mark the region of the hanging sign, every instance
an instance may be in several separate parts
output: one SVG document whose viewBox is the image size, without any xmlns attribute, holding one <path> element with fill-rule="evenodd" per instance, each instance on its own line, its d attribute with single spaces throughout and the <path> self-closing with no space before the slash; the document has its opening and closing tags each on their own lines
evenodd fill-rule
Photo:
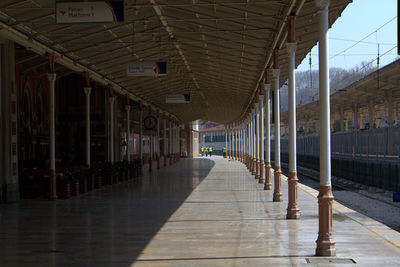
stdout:
<svg viewBox="0 0 400 267">
<path fill-rule="evenodd" d="M 190 103 L 190 94 L 177 94 L 173 95 L 166 95 L 166 103 L 175 103 L 173 104 L 180 103 Z"/>
<path fill-rule="evenodd" d="M 124 2 L 120 0 L 121 1 L 104 1 L 82 2 L 56 2 L 56 23 L 61 24 L 68 23 L 66 24 L 81 23 L 109 23 L 124 22 Z"/>
<path fill-rule="evenodd" d="M 132 62 L 127 64 L 127 76 L 151 76 L 166 75 L 167 73 L 167 62 L 161 62 L 145 61 L 142 61 L 138 62 Z"/>
</svg>

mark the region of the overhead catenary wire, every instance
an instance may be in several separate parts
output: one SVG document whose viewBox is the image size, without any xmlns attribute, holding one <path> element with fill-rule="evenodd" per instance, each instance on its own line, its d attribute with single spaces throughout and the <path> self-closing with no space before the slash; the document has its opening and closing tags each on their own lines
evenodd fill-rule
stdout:
<svg viewBox="0 0 400 267">
<path fill-rule="evenodd" d="M 372 35 L 375 34 L 381 29 L 397 18 L 397 16 L 394 17 L 372 32 L 352 45 L 348 47 L 340 52 L 330 57 L 330 59 L 331 59 L 344 53 L 350 49 L 357 45 Z"/>
</svg>

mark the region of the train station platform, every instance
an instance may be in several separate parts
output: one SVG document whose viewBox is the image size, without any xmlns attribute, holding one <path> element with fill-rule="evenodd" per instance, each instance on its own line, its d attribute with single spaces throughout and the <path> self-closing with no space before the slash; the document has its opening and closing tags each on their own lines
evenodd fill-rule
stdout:
<svg viewBox="0 0 400 267">
<path fill-rule="evenodd" d="M 333 225 L 337 256 L 329 258 L 314 256 L 318 229 L 318 219 L 317 190 L 299 184 L 298 197 L 301 220 L 286 220 L 287 194 L 287 185 L 284 178 L 282 185 L 284 202 L 272 203 L 272 191 L 265 191 L 241 163 L 215 156 L 210 158 L 183 159 L 177 164 L 148 173 L 146 169 L 140 181 L 128 181 L 70 199 L 53 202 L 24 200 L 14 204 L 0 206 L 0 266 L 288 266 L 339 266 L 350 264 L 362 266 L 398 266 L 400 262 L 400 234 L 380 223 L 335 202 Z"/>
</svg>

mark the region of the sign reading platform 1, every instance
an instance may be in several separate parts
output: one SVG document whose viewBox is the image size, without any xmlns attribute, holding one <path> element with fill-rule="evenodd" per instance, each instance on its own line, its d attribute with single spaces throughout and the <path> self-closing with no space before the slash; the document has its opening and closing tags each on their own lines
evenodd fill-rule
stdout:
<svg viewBox="0 0 400 267">
<path fill-rule="evenodd" d="M 128 63 L 127 66 L 127 76 L 153 76 L 166 75 L 167 73 L 167 62 L 160 62 L 146 61 L 142 61 L 140 62 L 136 62 Z"/>
<path fill-rule="evenodd" d="M 56 2 L 56 23 L 60 24 L 89 23 L 109 23 L 124 22 L 124 2 L 120 0 L 121 1 L 104 1 L 82 2 Z"/>
</svg>

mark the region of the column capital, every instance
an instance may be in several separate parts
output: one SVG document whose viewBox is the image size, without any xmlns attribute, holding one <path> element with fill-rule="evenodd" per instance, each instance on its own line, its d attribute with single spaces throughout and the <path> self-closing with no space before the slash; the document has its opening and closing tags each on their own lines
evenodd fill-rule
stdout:
<svg viewBox="0 0 400 267">
<path fill-rule="evenodd" d="M 126 111 L 130 111 L 131 110 L 131 106 L 130 105 L 126 105 L 125 107 Z"/>
<path fill-rule="evenodd" d="M 115 98 L 114 96 L 110 96 L 112 97 L 108 97 L 110 98 L 108 99 L 110 104 L 114 104 Z"/>
<path fill-rule="evenodd" d="M 259 97 L 259 101 L 260 103 L 263 102 L 264 98 L 264 97 L 265 96 L 260 94 Z"/>
<path fill-rule="evenodd" d="M 327 8 L 329 6 L 330 2 L 330 0 L 315 0 L 315 5 L 316 3 L 317 8 L 321 10 Z"/>
<path fill-rule="evenodd" d="M 91 93 L 91 87 L 85 87 L 84 90 L 85 94 L 87 95 Z"/>
<path fill-rule="evenodd" d="M 297 44 L 296 42 L 287 42 L 286 44 L 288 55 L 290 56 L 292 55 L 296 52 Z"/>
<path fill-rule="evenodd" d="M 48 73 L 47 75 L 48 81 L 53 82 L 57 79 L 56 78 L 57 74 L 55 73 Z"/>
<path fill-rule="evenodd" d="M 274 78 L 275 79 L 279 78 L 280 73 L 280 69 L 270 69 L 272 70 L 272 74 Z"/>
<path fill-rule="evenodd" d="M 271 88 L 271 84 L 270 83 L 266 83 L 265 85 L 264 83 L 264 88 L 265 92 L 268 92 Z"/>
</svg>

